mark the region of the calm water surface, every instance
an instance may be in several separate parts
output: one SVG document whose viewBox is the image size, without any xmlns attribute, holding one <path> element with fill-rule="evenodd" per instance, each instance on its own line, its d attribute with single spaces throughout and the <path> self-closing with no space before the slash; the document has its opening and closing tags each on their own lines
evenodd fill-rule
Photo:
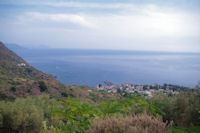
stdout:
<svg viewBox="0 0 200 133">
<path fill-rule="evenodd" d="M 109 80 L 116 84 L 132 82 L 138 84 L 149 84 L 158 83 L 160 84 L 167 83 L 186 86 L 190 87 L 194 87 L 200 79 L 200 54 L 192 54 L 160 53 L 148 52 L 126 51 L 106 51 L 84 50 L 60 50 L 41 50 L 21 51 L 17 51 L 17 53 L 33 66 L 47 73 L 55 75 L 57 79 L 64 83 L 70 84 L 83 85 L 95 86 L 105 80 Z"/>
</svg>

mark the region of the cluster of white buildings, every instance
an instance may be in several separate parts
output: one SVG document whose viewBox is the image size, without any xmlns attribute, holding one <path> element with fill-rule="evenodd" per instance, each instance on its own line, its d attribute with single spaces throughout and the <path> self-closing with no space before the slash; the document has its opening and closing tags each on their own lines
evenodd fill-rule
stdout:
<svg viewBox="0 0 200 133">
<path fill-rule="evenodd" d="M 119 93 L 124 94 L 122 93 L 126 94 L 125 93 L 131 94 L 132 93 L 136 93 L 140 94 L 145 95 L 148 97 L 152 97 L 152 94 L 157 93 L 166 93 L 177 94 L 178 92 L 179 91 L 174 91 L 168 88 L 163 89 L 159 89 L 161 88 L 160 85 L 156 84 L 150 85 L 144 85 L 146 86 L 140 85 L 136 85 L 132 83 L 127 83 L 129 84 L 123 84 L 117 85 L 111 84 L 104 86 L 100 84 L 97 86 L 97 90 L 101 91 L 105 91 L 109 93 Z"/>
<path fill-rule="evenodd" d="M 27 65 L 24 63 L 20 63 L 16 65 L 19 67 L 25 67 Z"/>
</svg>

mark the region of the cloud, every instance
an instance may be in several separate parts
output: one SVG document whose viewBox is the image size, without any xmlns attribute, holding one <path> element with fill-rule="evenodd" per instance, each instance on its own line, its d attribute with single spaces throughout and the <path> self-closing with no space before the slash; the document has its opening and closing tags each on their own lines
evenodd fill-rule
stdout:
<svg viewBox="0 0 200 133">
<path fill-rule="evenodd" d="M 13 0 L 6 0 L 8 1 L 2 0 L 0 3 L 2 5 L 23 5 L 42 6 L 57 7 L 61 7 L 68 8 L 66 7 L 79 8 L 90 8 L 95 9 L 99 8 L 104 9 L 128 9 L 132 8 L 134 9 L 139 8 L 140 5 L 143 6 L 145 5 L 130 3 L 126 3 L 120 2 L 122 3 L 117 2 L 113 3 L 114 2 L 81 2 L 63 1 L 55 1 L 57 2 L 49 1 L 37 1 L 39 0 L 31 1 L 23 1 L 21 0 L 21 2 Z M 150 5 L 151 7 L 151 4 L 147 4 L 148 6 Z"/>
<path fill-rule="evenodd" d="M 18 39 L 20 43 L 38 44 L 45 43 L 52 47 L 80 48 L 113 49 L 122 49 L 145 50 L 177 51 L 200 51 L 199 41 L 200 43 L 200 17 L 199 13 L 180 10 L 175 7 L 160 6 L 153 4 L 116 3 L 74 2 L 57 2 L 59 3 L 51 2 L 27 2 L 28 5 L 34 5 L 32 10 L 25 10 L 16 14 L 15 19 L 13 20 L 6 24 L 8 28 L 12 27 L 11 30 L 14 37 Z M 5 23 L 0 22 L 0 28 L 5 27 Z M 6 30 L 2 30 L 5 37 Z"/>
<path fill-rule="evenodd" d="M 90 28 L 95 26 L 93 25 L 89 22 L 82 16 L 77 14 L 68 14 L 58 13 L 54 14 L 50 13 L 32 12 L 27 12 L 17 17 L 18 19 L 17 18 L 18 23 L 22 24 L 25 23 L 35 23 L 39 24 L 44 23 L 48 25 L 48 23 L 54 23 L 54 27 L 55 25 L 66 24 L 72 24 L 84 27 L 86 27 Z"/>
<path fill-rule="evenodd" d="M 110 14 L 104 13 L 83 13 L 85 12 L 79 13 L 55 13 L 33 12 L 27 12 L 22 14 L 17 17 L 17 23 L 25 24 L 30 25 L 32 24 L 39 25 L 43 24 L 43 26 L 51 28 L 53 27 L 68 28 L 73 29 L 73 26 L 77 30 L 77 26 L 83 27 L 87 28 L 92 29 L 101 34 L 114 35 L 121 36 L 134 37 L 132 36 L 139 37 L 147 37 L 174 36 L 174 37 L 198 35 L 200 34 L 200 26 L 198 22 L 200 21 L 200 15 L 176 11 L 176 12 L 172 11 L 169 9 L 160 8 L 155 5 L 146 5 L 141 8 L 141 5 L 135 9 L 120 10 L 122 12 L 108 13 Z"/>
</svg>

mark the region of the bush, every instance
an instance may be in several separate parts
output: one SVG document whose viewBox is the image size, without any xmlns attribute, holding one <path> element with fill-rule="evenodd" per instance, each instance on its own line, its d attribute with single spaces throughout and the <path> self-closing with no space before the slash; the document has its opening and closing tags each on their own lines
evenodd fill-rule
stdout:
<svg viewBox="0 0 200 133">
<path fill-rule="evenodd" d="M 51 126 L 51 114 L 53 107 L 56 108 L 59 106 L 56 101 L 57 100 L 51 99 L 45 95 L 33 98 L 32 97 L 22 98 L 17 99 L 13 102 L 9 101 L 1 101 L 0 104 L 0 132 L 27 132 L 31 133 L 40 132 L 42 125 L 42 121 L 47 120 Z"/>
<path fill-rule="evenodd" d="M 198 89 L 193 91 L 191 90 L 186 91 L 174 96 L 168 96 L 163 94 L 155 95 L 151 100 L 154 104 L 161 105 L 160 108 L 164 113 L 165 111 L 165 115 L 163 115 L 164 122 L 165 120 L 169 121 L 173 120 L 174 122 L 177 126 L 181 126 L 188 127 L 192 125 L 200 125 L 200 113 L 198 112 L 200 109 L 200 89 Z"/>
<path fill-rule="evenodd" d="M 12 87 L 11 86 L 10 91 L 15 92 L 16 92 L 16 87 Z"/>
<path fill-rule="evenodd" d="M 4 127 L 3 126 L 3 117 L 1 113 L 0 115 L 0 128 Z"/>
<path fill-rule="evenodd" d="M 47 91 L 48 88 L 47 87 L 44 81 L 39 81 L 39 84 L 40 92 L 44 92 Z"/>
<path fill-rule="evenodd" d="M 60 102 L 62 108 L 58 109 L 55 109 L 53 114 L 55 119 L 59 120 L 58 121 L 54 126 L 58 127 L 58 129 L 61 129 L 66 132 L 83 132 L 87 131 L 90 127 L 91 121 L 92 120 L 99 117 L 112 116 L 120 113 L 124 115 L 131 114 L 147 113 L 157 115 L 157 112 L 159 112 L 159 110 L 157 111 L 155 106 L 151 104 L 145 99 L 140 96 L 136 95 L 127 98 L 121 99 L 115 99 L 102 102 L 97 105 L 92 105 L 87 103 L 83 103 L 83 102 L 77 99 L 68 98 L 66 101 Z"/>
<path fill-rule="evenodd" d="M 60 94 L 64 97 L 68 97 L 68 94 L 64 92 L 63 92 Z"/>
<path fill-rule="evenodd" d="M 192 126 L 188 128 L 182 127 L 172 127 L 168 129 L 174 132 L 172 133 L 200 133 L 200 126 Z"/>
<path fill-rule="evenodd" d="M 111 117 L 107 117 L 99 119 L 93 121 L 91 125 L 91 129 L 87 132 L 90 133 L 170 133 L 172 132 L 167 129 L 168 128 L 167 123 L 163 123 L 162 120 L 162 119 L 147 115 L 148 114 L 145 114 L 141 115 L 129 115 L 125 116 L 119 115 Z"/>
<path fill-rule="evenodd" d="M 156 115 L 162 114 L 163 112 L 153 104 L 152 104 L 146 99 L 139 95 L 128 95 L 127 98 L 121 99 L 117 99 L 109 100 L 105 102 L 100 103 L 98 106 L 98 107 L 104 116 L 109 115 L 111 116 L 117 113 L 126 114 L 133 114 L 146 113 Z"/>
<path fill-rule="evenodd" d="M 66 101 L 62 102 L 60 101 L 62 108 L 56 110 L 55 109 L 53 113 L 54 119 L 59 119 L 58 123 L 54 126 L 60 127 L 59 128 L 66 132 L 76 132 L 76 133 L 80 132 L 84 132 L 89 129 L 90 124 L 90 120 L 94 118 L 97 114 L 98 110 L 93 106 L 89 104 L 85 103 L 81 103 L 79 100 L 75 99 L 67 99 Z"/>
<path fill-rule="evenodd" d="M 47 126 L 46 121 L 43 121 L 43 130 L 42 128 L 41 133 L 64 133 L 62 130 L 52 126 L 49 128 L 47 128 Z"/>
<path fill-rule="evenodd" d="M 23 132 L 37 132 L 39 131 L 41 127 L 41 123 L 43 119 L 43 114 L 40 110 L 39 111 L 35 105 L 32 105 L 28 103 L 23 99 L 18 99 L 14 102 L 1 102 L 0 105 L 0 113 L 2 117 L 2 130 L 4 131 Z"/>
</svg>

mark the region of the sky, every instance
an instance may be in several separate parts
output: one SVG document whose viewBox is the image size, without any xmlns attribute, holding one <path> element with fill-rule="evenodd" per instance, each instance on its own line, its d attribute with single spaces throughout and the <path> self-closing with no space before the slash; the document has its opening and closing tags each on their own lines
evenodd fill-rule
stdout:
<svg viewBox="0 0 200 133">
<path fill-rule="evenodd" d="M 28 47 L 39 47 L 85 49 L 101 49 L 124 50 L 164 51 L 171 52 L 200 52 L 200 0 L 0 0 L 0 41 L 7 43 L 13 43 Z"/>
</svg>

